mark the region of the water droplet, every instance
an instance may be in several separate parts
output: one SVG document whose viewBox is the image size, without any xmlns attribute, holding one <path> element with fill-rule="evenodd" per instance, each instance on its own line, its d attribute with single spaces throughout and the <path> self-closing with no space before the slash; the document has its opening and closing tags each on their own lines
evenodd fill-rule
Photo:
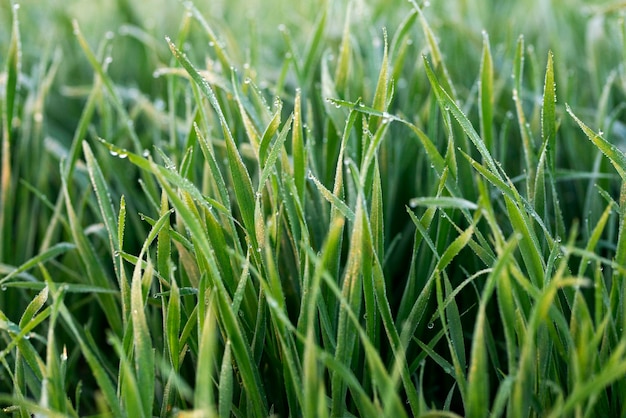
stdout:
<svg viewBox="0 0 626 418">
<path fill-rule="evenodd" d="M 6 285 L 2 285 L 0 288 L 2 291 L 6 291 L 7 290 L 7 286 Z"/>
<path fill-rule="evenodd" d="M 251 83 L 251 79 L 248 77 L 247 76 L 244 80 L 244 84 L 247 85 Z"/>
<path fill-rule="evenodd" d="M 121 159 L 124 159 L 128 157 L 128 153 L 124 152 L 120 153 L 119 153 L 118 157 Z"/>
<path fill-rule="evenodd" d="M 20 6 L 20 4 L 17 4 L 17 3 L 13 5 L 14 10 L 17 10 L 15 11 L 19 10 Z"/>
<path fill-rule="evenodd" d="M 599 137 L 600 136 L 604 135 L 603 131 L 601 130 L 599 130 L 598 133 Z"/>
<path fill-rule="evenodd" d="M 434 327 L 434 323 L 432 322 L 430 322 L 427 326 L 428 329 L 433 329 Z"/>
<path fill-rule="evenodd" d="M 113 149 L 112 148 L 109 152 L 111 156 L 117 157 L 119 154 L 119 152 Z"/>
<path fill-rule="evenodd" d="M 314 179 L 314 176 L 311 170 L 309 170 L 307 174 L 307 177 L 312 180 Z"/>
<path fill-rule="evenodd" d="M 105 38 L 109 40 L 113 39 L 115 35 L 114 34 L 112 31 L 107 31 L 105 34 Z"/>
<path fill-rule="evenodd" d="M 150 151 L 148 149 L 144 149 L 143 153 L 142 151 L 142 156 L 146 158 L 150 156 Z"/>
<path fill-rule="evenodd" d="M 281 32 L 286 32 L 287 29 L 285 25 L 283 24 L 279 24 L 278 26 L 278 30 Z"/>
<path fill-rule="evenodd" d="M 261 253 L 262 250 L 261 247 L 259 247 L 256 249 L 257 253 Z"/>
<path fill-rule="evenodd" d="M 155 299 L 158 299 L 160 295 L 156 293 L 151 296 Z"/>
<path fill-rule="evenodd" d="M 208 45 L 209 47 L 213 47 L 215 46 L 215 42 L 213 41 L 209 41 Z"/>
<path fill-rule="evenodd" d="M 259 199 L 262 197 L 262 193 L 261 192 L 257 192 L 256 194 L 256 198 Z"/>
</svg>

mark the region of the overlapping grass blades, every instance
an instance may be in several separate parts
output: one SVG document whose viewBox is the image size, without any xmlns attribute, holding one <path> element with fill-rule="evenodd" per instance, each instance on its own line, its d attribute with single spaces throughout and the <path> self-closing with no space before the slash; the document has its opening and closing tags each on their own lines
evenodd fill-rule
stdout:
<svg viewBox="0 0 626 418">
<path fill-rule="evenodd" d="M 32 413 L 53 416 L 270 416 L 610 416 L 624 413 L 626 362 L 623 291 L 626 257 L 626 162 L 619 141 L 621 107 L 610 100 L 614 79 L 596 84 L 605 86 L 598 115 L 563 80 L 564 57 L 550 52 L 537 38 L 504 39 L 496 26 L 493 35 L 473 33 L 475 24 L 461 23 L 444 4 L 398 4 L 402 17 L 389 14 L 385 4 L 323 3 L 292 32 L 292 20 L 275 31 L 276 45 L 267 54 L 256 40 L 249 41 L 190 2 L 178 7 L 186 13 L 173 39 L 152 35 L 128 2 L 119 3 L 138 48 L 160 64 L 143 82 L 155 91 L 139 92 L 116 79 L 110 53 L 129 40 L 107 35 L 95 50 L 75 20 L 72 31 L 93 77 L 66 144 L 43 129 L 34 138 L 48 136 L 45 162 L 58 168 L 49 183 L 31 175 L 20 158 L 25 131 L 19 120 L 34 119 L 23 97 L 57 71 L 52 63 L 32 82 L 22 74 L 19 11 L 13 4 L 2 77 L 2 172 L 0 190 L 0 342 L 0 400 L 4 413 L 25 417 Z M 18 225 L 25 225 L 23 211 L 46 221 L 20 239 Z M 596 134 L 584 121 L 604 124 L 609 113 L 614 120 Z M 371 28 L 376 19 L 389 20 L 387 29 Z M 465 50 L 450 50 L 460 36 Z M 610 76 L 623 78 L 621 66 Z M 35 199 L 42 210 L 29 209 Z"/>
</svg>

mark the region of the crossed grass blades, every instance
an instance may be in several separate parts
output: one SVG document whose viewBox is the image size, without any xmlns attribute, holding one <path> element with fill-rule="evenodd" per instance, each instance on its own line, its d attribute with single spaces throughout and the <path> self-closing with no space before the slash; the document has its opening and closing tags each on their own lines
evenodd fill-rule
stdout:
<svg viewBox="0 0 626 418">
<path fill-rule="evenodd" d="M 120 31 L 104 35 L 94 50 L 79 21 L 61 13 L 44 22 L 81 54 L 67 55 L 64 47 L 39 47 L 30 32 L 34 11 L 5 0 L 1 6 L 8 30 L 2 37 L 2 167 L 0 175 L 0 401 L 5 415 L 16 416 L 293 416 L 619 416 L 626 413 L 626 341 L 623 334 L 626 243 L 624 235 L 626 158 L 620 148 L 624 66 L 606 59 L 596 50 L 625 51 L 623 37 L 602 38 L 602 29 L 626 32 L 616 6 L 582 8 L 572 0 L 561 11 L 543 10 L 540 25 L 523 27 L 529 37 L 512 38 L 501 29 L 517 7 L 506 2 L 425 6 L 412 1 L 399 3 L 395 12 L 378 3 L 343 2 L 294 7 L 292 19 L 279 27 L 269 18 L 260 21 L 223 11 L 250 31 L 243 37 L 189 2 L 173 7 L 184 14 L 171 40 L 147 27 L 142 12 L 119 0 L 112 16 Z M 590 80 L 589 92 L 577 88 L 577 77 Z M 588 53 L 581 57 L 576 42 L 584 37 Z M 480 37 L 480 23 L 493 22 Z M 76 73 L 85 84 L 72 85 Z M 604 130 L 595 132 L 583 120 Z M 140 64 L 128 60 L 139 53 Z"/>
</svg>

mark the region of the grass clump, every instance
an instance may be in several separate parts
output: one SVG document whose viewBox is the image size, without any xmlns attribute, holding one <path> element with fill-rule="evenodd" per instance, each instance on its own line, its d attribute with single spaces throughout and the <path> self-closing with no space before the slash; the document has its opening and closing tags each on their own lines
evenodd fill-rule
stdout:
<svg viewBox="0 0 626 418">
<path fill-rule="evenodd" d="M 261 4 L 248 3 L 249 16 L 238 12 L 247 2 L 217 3 L 205 11 L 189 2 L 165 6 L 162 14 L 120 1 L 109 7 L 105 23 L 79 6 L 65 13 L 60 2 L 49 2 L 50 14 L 43 16 L 31 6 L 2 2 L 6 33 L 1 33 L 2 161 L 0 189 L 0 400 L 3 414 L 14 416 L 269 416 L 623 416 L 626 366 L 624 287 L 626 267 L 623 89 L 623 38 L 604 35 L 625 32 L 620 5 L 563 1 L 558 11 L 542 2 L 448 2 L 429 5 L 413 2 L 313 2 L 296 6 L 275 0 L 276 10 L 285 10 L 284 21 Z M 59 43 L 42 44 L 32 26 L 40 22 Z M 529 11 L 538 18 L 524 23 L 514 17 Z"/>
</svg>

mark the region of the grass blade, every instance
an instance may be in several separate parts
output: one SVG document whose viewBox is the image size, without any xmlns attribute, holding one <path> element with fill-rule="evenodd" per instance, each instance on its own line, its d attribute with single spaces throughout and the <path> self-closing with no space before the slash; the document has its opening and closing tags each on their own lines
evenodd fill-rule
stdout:
<svg viewBox="0 0 626 418">
<path fill-rule="evenodd" d="M 487 149 L 494 153 L 494 149 L 493 118 L 494 95 L 493 88 L 493 64 L 488 34 L 483 31 L 483 49 L 480 72 L 480 85 L 479 96 L 480 104 L 479 108 L 481 135 L 485 143 Z"/>
</svg>

